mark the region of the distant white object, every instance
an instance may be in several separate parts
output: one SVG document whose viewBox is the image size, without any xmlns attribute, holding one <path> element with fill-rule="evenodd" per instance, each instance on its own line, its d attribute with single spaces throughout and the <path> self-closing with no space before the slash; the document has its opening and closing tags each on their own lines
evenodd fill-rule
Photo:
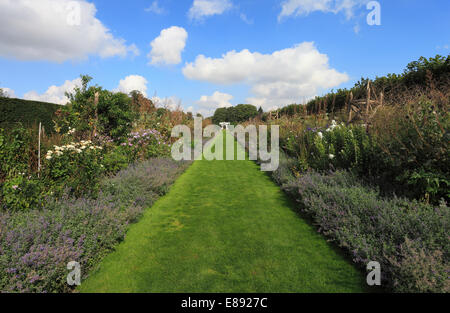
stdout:
<svg viewBox="0 0 450 313">
<path fill-rule="evenodd" d="M 228 130 L 230 125 L 232 125 L 228 122 L 222 122 L 218 124 L 220 125 L 222 129 Z"/>
</svg>

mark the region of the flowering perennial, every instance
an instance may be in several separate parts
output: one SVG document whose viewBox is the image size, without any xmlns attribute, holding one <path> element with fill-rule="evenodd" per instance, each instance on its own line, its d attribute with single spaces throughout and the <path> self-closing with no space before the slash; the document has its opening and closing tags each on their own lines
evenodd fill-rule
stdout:
<svg viewBox="0 0 450 313">
<path fill-rule="evenodd" d="M 51 160 L 53 158 L 61 156 L 65 153 L 81 153 L 86 150 L 100 150 L 104 149 L 100 146 L 97 146 L 92 143 L 93 142 L 89 140 L 87 141 L 81 141 L 77 143 L 73 142 L 67 145 L 61 146 L 57 146 L 55 145 L 53 150 L 49 150 L 47 153 L 46 158 L 47 160 Z"/>
</svg>

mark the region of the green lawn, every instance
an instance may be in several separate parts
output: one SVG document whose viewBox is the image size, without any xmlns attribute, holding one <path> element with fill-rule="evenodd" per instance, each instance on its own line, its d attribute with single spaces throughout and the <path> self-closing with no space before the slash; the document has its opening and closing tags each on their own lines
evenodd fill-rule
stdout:
<svg viewBox="0 0 450 313">
<path fill-rule="evenodd" d="M 365 291 L 363 274 L 358 270 L 309 225 L 292 210 L 293 206 L 282 192 L 254 162 L 248 161 L 196 161 L 174 184 L 169 193 L 147 210 L 141 220 L 131 227 L 124 242 L 119 245 L 116 251 L 107 256 L 96 271 L 80 286 L 79 291 L 84 292 L 275 292 L 361 292 Z"/>
</svg>

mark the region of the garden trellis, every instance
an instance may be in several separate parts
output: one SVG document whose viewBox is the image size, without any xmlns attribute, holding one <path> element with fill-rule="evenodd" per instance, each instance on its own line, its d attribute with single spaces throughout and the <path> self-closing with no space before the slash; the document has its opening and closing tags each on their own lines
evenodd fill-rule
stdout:
<svg viewBox="0 0 450 313">
<path fill-rule="evenodd" d="M 352 91 L 349 94 L 346 103 L 348 115 L 348 123 L 352 122 L 359 119 L 364 121 L 367 126 L 370 121 L 374 116 L 379 108 L 383 106 L 384 98 L 384 93 L 380 91 L 379 98 L 371 87 L 370 79 L 367 84 L 367 94 L 366 99 L 362 99 L 354 100 Z M 373 94 L 375 99 L 370 96 Z"/>
</svg>

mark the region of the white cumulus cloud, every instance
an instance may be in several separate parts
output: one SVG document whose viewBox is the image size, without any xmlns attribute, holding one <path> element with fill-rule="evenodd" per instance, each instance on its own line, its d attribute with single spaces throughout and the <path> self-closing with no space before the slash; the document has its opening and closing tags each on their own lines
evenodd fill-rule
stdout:
<svg viewBox="0 0 450 313">
<path fill-rule="evenodd" d="M 179 64 L 181 61 L 181 54 L 185 47 L 188 34 L 184 28 L 176 26 L 170 27 L 161 31 L 160 35 L 151 42 L 151 50 L 147 57 L 150 59 L 150 64 L 154 65 L 161 64 L 168 64 L 166 65 Z"/>
<path fill-rule="evenodd" d="M 82 85 L 82 81 L 80 77 L 71 81 L 67 80 L 65 82 L 63 85 L 59 86 L 54 85 L 49 87 L 45 93 L 39 94 L 35 91 L 31 91 L 25 94 L 23 97 L 26 100 L 30 100 L 46 102 L 54 103 L 63 105 L 67 104 L 69 99 L 65 96 L 66 92 L 72 93 L 76 86 L 80 87 Z"/>
<path fill-rule="evenodd" d="M 229 100 L 234 99 L 232 95 L 216 91 L 210 96 L 203 95 L 196 103 L 199 109 L 196 111 L 204 116 L 212 116 L 216 109 L 220 108 L 231 107 L 232 105 Z"/>
<path fill-rule="evenodd" d="M 266 110 L 274 107 L 287 105 L 294 102 L 298 103 L 305 99 L 313 97 L 323 90 L 336 87 L 349 79 L 347 74 L 341 73 L 334 69 L 330 68 L 328 56 L 319 52 L 313 42 L 304 42 L 293 47 L 273 52 L 272 54 L 263 54 L 256 52 L 251 52 L 246 49 L 239 52 L 231 51 L 225 54 L 220 58 L 210 58 L 200 54 L 193 63 L 187 63 L 183 69 L 183 75 L 189 79 L 203 81 L 218 84 L 234 84 L 245 83 L 251 86 L 251 92 L 253 96 L 248 98 L 247 102 L 262 107 Z"/>
<path fill-rule="evenodd" d="M 118 56 L 125 56 L 130 53 L 135 55 L 140 53 L 135 45 L 126 45 L 125 40 L 114 37 L 110 31 L 96 16 L 97 9 L 94 4 L 85 0 L 0 0 L 0 56 L 10 58 L 27 61 L 43 60 L 54 62 L 63 62 L 69 60 L 77 60 L 84 59 L 91 55 L 98 55 L 103 58 Z"/>
<path fill-rule="evenodd" d="M 200 19 L 211 16 L 216 15 L 221 15 L 226 11 L 232 8 L 233 6 L 230 0 L 194 0 L 193 4 L 188 13 L 189 18 L 194 19 Z"/>
<path fill-rule="evenodd" d="M 165 10 L 159 6 L 158 1 L 153 1 L 150 7 L 146 8 L 145 11 L 148 12 L 154 13 L 158 15 L 164 14 L 165 12 Z"/>
<path fill-rule="evenodd" d="M 287 0 L 282 3 L 282 10 L 278 18 L 281 19 L 284 17 L 293 16 L 305 16 L 311 13 L 316 11 L 320 11 L 326 13 L 332 13 L 336 14 L 340 12 L 344 13 L 348 19 L 352 18 L 356 9 L 370 1 L 368 0 Z"/>
<path fill-rule="evenodd" d="M 147 94 L 147 87 L 148 81 L 143 76 L 137 75 L 130 75 L 125 78 L 120 80 L 118 87 L 113 91 L 117 92 L 121 92 L 127 94 L 128 94 L 133 91 L 140 91 L 146 98 Z"/>
</svg>

